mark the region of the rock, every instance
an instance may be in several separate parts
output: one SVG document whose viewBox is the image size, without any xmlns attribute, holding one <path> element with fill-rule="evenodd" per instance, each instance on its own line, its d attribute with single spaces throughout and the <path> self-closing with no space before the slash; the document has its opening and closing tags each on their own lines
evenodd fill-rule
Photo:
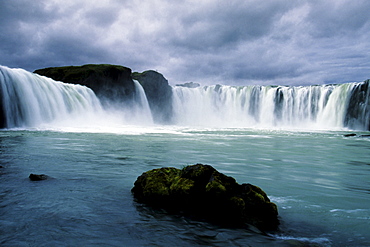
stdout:
<svg viewBox="0 0 370 247">
<path fill-rule="evenodd" d="M 173 115 L 172 98 L 172 88 L 169 84 L 166 78 L 161 74 L 153 70 L 149 70 L 141 73 L 135 72 L 132 75 L 133 79 L 137 80 L 142 86 L 144 90 L 152 113 L 154 121 L 158 123 L 171 123 Z"/>
<path fill-rule="evenodd" d="M 178 84 L 175 85 L 177 86 L 191 88 L 195 88 L 200 87 L 200 84 L 199 83 L 189 82 L 188 83 Z"/>
<path fill-rule="evenodd" d="M 357 135 L 355 133 L 351 133 L 349 134 L 345 134 L 342 136 L 347 137 L 352 137 Z"/>
<path fill-rule="evenodd" d="M 234 178 L 225 175 L 208 165 L 197 164 L 180 169 L 172 168 L 161 168 L 148 171 L 139 176 L 135 182 L 132 192 L 138 202 L 145 203 L 152 206 L 166 209 L 170 211 L 181 212 L 216 223 L 229 226 L 244 226 L 246 223 L 252 225 L 264 231 L 269 230 L 276 230 L 279 224 L 277 206 L 271 202 L 265 192 L 258 187 L 250 184 L 238 184 Z"/>
<path fill-rule="evenodd" d="M 342 135 L 345 137 L 352 137 L 357 136 L 357 134 L 351 133 L 352 134 L 348 134 Z M 362 137 L 362 138 L 366 137 L 370 137 L 370 134 L 361 134 L 363 135 L 359 135 L 358 137 Z"/>
<path fill-rule="evenodd" d="M 37 175 L 39 174 L 30 174 L 29 177 L 30 180 L 33 181 L 38 181 L 45 180 L 49 178 L 47 175 L 43 174 Z"/>
<path fill-rule="evenodd" d="M 3 100 L 0 100 L 0 129 L 6 128 L 7 126 L 6 116 L 5 113 L 3 104 Z M 0 95 L 2 95 L 2 93 L 0 89 Z M 0 96 L 2 97 L 4 96 Z"/>
<path fill-rule="evenodd" d="M 347 108 L 344 120 L 344 126 L 352 129 L 356 129 L 360 126 L 365 126 L 366 130 L 370 130 L 370 100 L 369 102 L 370 94 L 370 79 L 365 81 L 357 84 L 353 87 L 348 101 Z"/>
<path fill-rule="evenodd" d="M 55 67 L 46 68 L 33 71 L 36 73 L 51 78 L 57 81 L 61 81 L 67 83 L 84 85 L 93 90 L 102 103 L 107 105 L 113 103 L 124 104 L 133 99 L 135 92 L 135 85 L 131 76 L 131 69 L 129 68 L 117 65 L 99 64 L 87 64 L 89 65 L 77 66 Z"/>
</svg>

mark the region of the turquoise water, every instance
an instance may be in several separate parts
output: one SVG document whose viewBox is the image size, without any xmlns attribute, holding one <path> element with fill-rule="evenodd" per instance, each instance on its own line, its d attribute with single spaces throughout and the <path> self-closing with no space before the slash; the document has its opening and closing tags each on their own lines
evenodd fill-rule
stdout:
<svg viewBox="0 0 370 247">
<path fill-rule="evenodd" d="M 344 131 L 291 131 L 279 130 L 190 128 L 169 126 L 147 128 L 123 127 L 118 131 L 95 131 L 79 129 L 49 130 L 30 129 L 26 130 L 2 130 L 0 134 L 0 246 L 203 246 L 370 246 L 370 137 L 343 137 Z M 136 178 L 147 170 L 166 166 L 181 167 L 196 163 L 210 164 L 220 171 L 235 178 L 239 183 L 251 183 L 261 187 L 278 206 L 281 221 L 280 232 L 266 235 L 252 229 L 228 229 L 151 209 L 135 202 L 130 191 Z M 46 174 L 52 179 L 36 182 L 28 180 L 29 173 Z"/>
</svg>

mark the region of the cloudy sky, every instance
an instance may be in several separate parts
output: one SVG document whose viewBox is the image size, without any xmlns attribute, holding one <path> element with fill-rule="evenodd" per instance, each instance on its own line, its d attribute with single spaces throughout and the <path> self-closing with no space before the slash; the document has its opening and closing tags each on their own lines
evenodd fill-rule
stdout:
<svg viewBox="0 0 370 247">
<path fill-rule="evenodd" d="M 151 69 L 161 73 L 173 84 L 193 81 L 203 85 L 216 84 L 238 85 L 259 84 L 272 84 L 299 85 L 361 81 L 370 78 L 370 1 L 366 0 L 190 0 L 41 0 L 34 1 L 23 0 L 0 0 L 0 64 L 13 68 L 18 67 L 31 71 L 36 69 L 55 66 L 80 65 L 91 63 L 119 64 L 140 72 Z"/>
</svg>

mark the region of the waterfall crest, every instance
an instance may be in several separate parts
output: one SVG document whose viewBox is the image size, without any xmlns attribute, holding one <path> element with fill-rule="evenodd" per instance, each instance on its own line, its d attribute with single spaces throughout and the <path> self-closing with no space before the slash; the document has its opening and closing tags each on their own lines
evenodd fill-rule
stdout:
<svg viewBox="0 0 370 247">
<path fill-rule="evenodd" d="M 369 88 L 370 80 L 360 83 L 350 83 L 335 85 L 298 86 L 227 86 L 219 85 L 191 88 L 180 86 L 172 87 L 171 123 L 179 125 L 213 127 L 225 127 L 319 129 L 347 129 L 369 130 L 370 126 L 370 92 Z M 98 128 L 112 126 L 153 124 L 153 119 L 155 112 L 151 112 L 144 90 L 139 82 L 135 81 L 135 95 L 133 101 L 123 105 L 109 107 L 103 106 L 92 90 L 84 86 L 59 82 L 46 77 L 31 73 L 21 69 L 11 69 L 0 65 L 0 128 L 37 127 L 46 123 L 57 123 L 61 126 L 72 123 L 76 126 L 94 126 L 98 124 Z"/>
<path fill-rule="evenodd" d="M 296 86 L 224 86 L 220 85 L 191 88 L 177 86 L 173 88 L 174 96 L 175 121 L 179 124 L 214 126 L 247 127 L 282 127 L 293 128 L 338 129 L 346 128 L 368 130 L 370 113 L 369 90 L 369 80 L 361 83 L 349 83 L 338 85 Z"/>
</svg>

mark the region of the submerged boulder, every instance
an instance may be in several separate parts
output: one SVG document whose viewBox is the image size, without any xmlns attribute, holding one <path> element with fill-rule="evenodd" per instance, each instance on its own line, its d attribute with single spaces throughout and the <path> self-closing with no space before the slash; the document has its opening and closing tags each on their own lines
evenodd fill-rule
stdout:
<svg viewBox="0 0 370 247">
<path fill-rule="evenodd" d="M 238 184 L 234 178 L 225 175 L 219 172 L 210 165 L 196 164 L 181 169 L 173 168 L 161 168 L 148 171 L 139 176 L 135 182 L 132 192 L 137 201 L 153 206 L 162 208 L 172 211 L 183 212 L 216 223 L 229 226 L 242 226 L 246 224 L 250 224 L 262 230 L 276 230 L 279 224 L 277 206 L 271 202 L 264 191 L 259 187 L 249 184 Z"/>
<path fill-rule="evenodd" d="M 48 178 L 50 177 L 44 174 L 32 174 L 32 172 L 29 176 L 29 179 L 32 181 L 38 181 L 50 179 Z"/>
<path fill-rule="evenodd" d="M 345 134 L 342 136 L 346 137 L 350 137 L 357 136 L 357 134 L 353 133 L 349 133 L 351 134 Z"/>
</svg>

